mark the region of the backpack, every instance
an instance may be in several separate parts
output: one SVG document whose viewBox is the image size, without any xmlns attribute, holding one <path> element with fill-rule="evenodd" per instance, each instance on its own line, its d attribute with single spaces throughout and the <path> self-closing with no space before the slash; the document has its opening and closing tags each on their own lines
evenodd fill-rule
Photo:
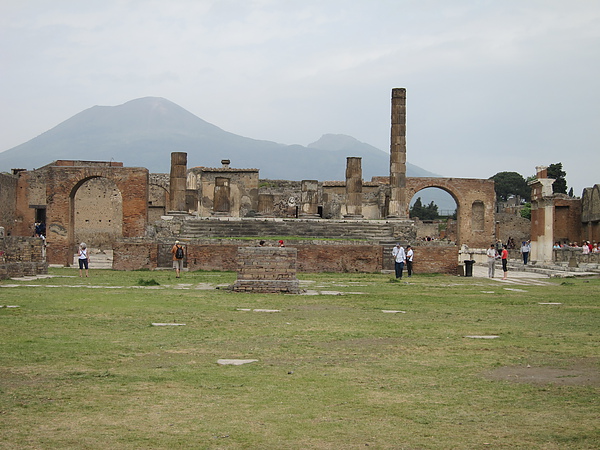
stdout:
<svg viewBox="0 0 600 450">
<path fill-rule="evenodd" d="M 175 254 L 176 259 L 182 259 L 184 258 L 184 254 L 183 249 L 181 246 L 177 246 L 177 248 Z"/>
</svg>

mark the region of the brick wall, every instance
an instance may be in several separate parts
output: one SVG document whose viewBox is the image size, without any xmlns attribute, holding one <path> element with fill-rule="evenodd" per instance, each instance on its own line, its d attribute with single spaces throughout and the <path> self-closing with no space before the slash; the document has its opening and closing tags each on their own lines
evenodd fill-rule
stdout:
<svg viewBox="0 0 600 450">
<path fill-rule="evenodd" d="M 7 279 L 12 277 L 31 276 L 39 274 L 47 274 L 48 267 L 43 254 L 43 242 L 42 238 L 25 237 L 7 236 L 0 239 L 0 279 Z"/>
<path fill-rule="evenodd" d="M 263 247 L 239 247 L 237 253 L 237 279 L 233 286 L 233 290 L 239 292 L 275 292 L 300 293 L 299 282 L 296 277 L 297 249 L 293 248 Z"/>
<path fill-rule="evenodd" d="M 294 243 L 286 246 L 297 250 L 297 272 L 359 272 L 368 273 L 381 272 L 385 258 L 391 258 L 391 255 L 385 254 L 383 246 L 366 244 L 340 244 Z M 211 243 L 186 243 L 185 266 L 190 270 L 214 270 L 235 271 L 238 267 L 238 247 L 243 246 L 253 248 L 247 241 L 220 241 L 216 240 Z M 113 270 L 134 270 L 143 268 L 154 269 L 158 267 L 159 251 L 168 252 L 171 245 L 160 244 L 155 241 L 124 241 L 113 244 Z M 414 246 L 415 258 L 414 267 L 415 273 L 443 273 L 456 274 L 458 270 L 458 247 L 453 245 L 447 246 Z M 162 254 L 161 261 L 171 261 Z M 263 247 L 271 250 L 277 247 Z"/>
<path fill-rule="evenodd" d="M 16 202 L 17 180 L 16 176 L 8 174 L 0 173 L 0 226 L 4 227 L 7 234 L 13 234 L 13 228 L 15 224 L 16 216 Z"/>
</svg>

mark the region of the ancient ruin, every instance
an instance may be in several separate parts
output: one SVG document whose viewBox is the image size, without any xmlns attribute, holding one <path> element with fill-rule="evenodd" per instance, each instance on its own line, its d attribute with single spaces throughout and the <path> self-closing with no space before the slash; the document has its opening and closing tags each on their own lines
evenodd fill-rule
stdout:
<svg viewBox="0 0 600 450">
<path fill-rule="evenodd" d="M 187 153 L 172 152 L 170 174 L 150 174 L 146 168 L 128 168 L 117 162 L 73 161 L 59 160 L 31 171 L 17 169 L 0 175 L 0 224 L 10 236 L 32 237 L 34 223 L 44 223 L 46 228 L 47 263 L 70 266 L 79 241 L 86 241 L 88 246 L 114 250 L 113 268 L 124 269 L 168 267 L 170 246 L 175 237 L 187 243 L 186 266 L 191 269 L 213 269 L 236 270 L 239 244 L 231 238 L 254 237 L 257 241 L 243 244 L 253 246 L 260 240 L 278 236 L 298 236 L 307 240 L 295 241 L 298 271 L 376 271 L 388 269 L 393 264 L 388 252 L 395 242 L 412 243 L 418 257 L 416 271 L 456 273 L 460 262 L 459 249 L 486 249 L 496 239 L 499 229 L 495 214 L 496 199 L 493 180 L 449 178 L 415 178 L 406 176 L 406 89 L 392 89 L 391 101 L 390 172 L 367 181 L 362 179 L 361 158 L 349 156 L 346 161 L 346 179 L 342 181 L 303 180 L 299 181 L 260 180 L 258 168 L 233 168 L 226 158 L 218 168 L 198 167 L 187 168 Z M 547 193 L 549 183 L 542 170 L 533 186 L 532 217 L 532 239 L 538 243 L 535 257 L 541 260 L 552 259 L 552 242 L 558 238 L 599 240 L 600 198 L 597 185 L 585 191 L 582 200 L 551 197 Z M 457 204 L 456 219 L 445 232 L 446 239 L 433 242 L 416 242 L 417 227 L 424 224 L 409 218 L 409 202 L 419 191 L 429 187 L 439 188 L 449 193 Z"/>
</svg>

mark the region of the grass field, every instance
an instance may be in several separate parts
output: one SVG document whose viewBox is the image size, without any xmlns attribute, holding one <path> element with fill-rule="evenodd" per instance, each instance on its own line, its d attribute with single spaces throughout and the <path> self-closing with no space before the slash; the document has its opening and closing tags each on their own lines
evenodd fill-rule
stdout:
<svg viewBox="0 0 600 450">
<path fill-rule="evenodd" d="M 168 271 L 117 272 L 91 269 L 91 278 L 78 278 L 76 269 L 49 269 L 54 278 L 30 281 L 0 281 L 0 448 L 15 449 L 261 448 L 316 449 L 376 448 L 437 449 L 515 448 L 532 449 L 600 449 L 600 279 L 543 280 L 538 284 L 505 284 L 495 280 L 437 275 L 412 277 L 409 283 L 396 283 L 383 274 L 301 274 L 301 285 L 313 295 L 241 294 L 214 287 L 235 282 L 234 272 L 185 272 L 180 280 Z M 238 366 L 216 364 L 223 358 L 259 360 Z M 493 339 L 469 338 L 465 336 L 498 336 Z M 186 325 L 153 327 L 153 323 Z"/>
</svg>

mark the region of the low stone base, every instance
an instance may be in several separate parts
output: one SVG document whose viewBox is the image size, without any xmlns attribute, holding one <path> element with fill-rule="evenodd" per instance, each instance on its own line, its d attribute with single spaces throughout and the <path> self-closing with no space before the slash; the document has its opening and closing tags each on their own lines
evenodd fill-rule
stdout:
<svg viewBox="0 0 600 450">
<path fill-rule="evenodd" d="M 298 280 L 237 280 L 231 289 L 236 292 L 248 292 L 271 293 L 284 293 L 297 294 L 301 293 Z"/>
</svg>

